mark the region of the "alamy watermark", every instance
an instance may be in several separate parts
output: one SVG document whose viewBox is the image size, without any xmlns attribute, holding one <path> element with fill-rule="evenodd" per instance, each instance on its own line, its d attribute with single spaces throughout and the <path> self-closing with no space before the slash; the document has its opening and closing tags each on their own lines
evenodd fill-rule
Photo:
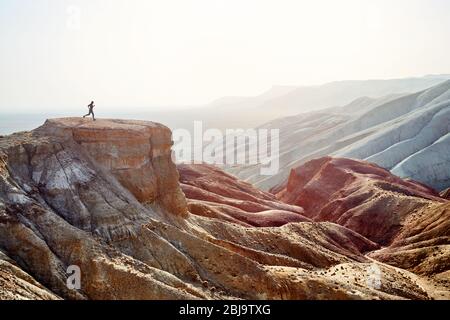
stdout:
<svg viewBox="0 0 450 320">
<path fill-rule="evenodd" d="M 232 166 L 241 165 L 246 166 L 259 165 L 260 174 L 266 176 L 278 174 L 279 166 L 279 129 L 228 129 L 222 130 L 211 128 L 204 130 L 202 121 L 195 121 L 193 133 L 186 129 L 174 129 L 172 134 L 174 142 L 173 151 L 173 162 L 180 163 L 198 164 L 205 163 L 220 166 Z"/>
<path fill-rule="evenodd" d="M 81 28 L 81 9 L 79 6 L 75 5 L 69 5 L 66 9 L 67 18 L 66 21 L 66 27 L 70 30 L 74 31 L 82 29 Z"/>
<path fill-rule="evenodd" d="M 79 266 L 77 265 L 71 265 L 67 268 L 66 272 L 68 276 L 66 281 L 66 285 L 68 289 L 73 290 L 80 290 L 81 288 L 81 270 Z"/>
<path fill-rule="evenodd" d="M 380 268 L 377 264 L 373 263 L 366 268 L 367 279 L 366 277 L 366 285 L 370 288 L 378 290 L 381 288 L 382 284 L 382 272 Z"/>
</svg>

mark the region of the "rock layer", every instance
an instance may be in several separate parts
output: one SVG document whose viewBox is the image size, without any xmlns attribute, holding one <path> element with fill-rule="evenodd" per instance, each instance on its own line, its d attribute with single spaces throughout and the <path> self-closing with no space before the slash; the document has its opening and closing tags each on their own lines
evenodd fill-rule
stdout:
<svg viewBox="0 0 450 320">
<path fill-rule="evenodd" d="M 176 166 L 180 173 L 180 181 L 182 189 L 188 199 L 188 206 L 191 213 L 212 218 L 216 218 L 240 224 L 246 226 L 257 226 L 261 227 L 276 226 L 280 226 L 292 222 L 302 222 L 310 220 L 302 215 L 304 210 L 301 207 L 289 205 L 279 201 L 272 194 L 258 190 L 251 185 L 241 181 L 217 168 L 206 164 L 188 165 L 185 164 Z"/>
<path fill-rule="evenodd" d="M 305 215 L 317 221 L 331 221 L 347 227 L 380 244 L 384 248 L 368 253 L 369 257 L 385 263 L 429 277 L 437 286 L 433 294 L 434 298 L 446 299 L 450 298 L 450 282 L 448 277 L 450 268 L 450 213 L 448 201 L 431 188 L 411 180 L 404 180 L 395 176 L 378 166 L 364 161 L 327 157 L 311 161 L 292 170 L 288 181 L 273 190 L 281 200 L 304 207 Z"/>
<path fill-rule="evenodd" d="M 14 261 L 0 251 L 0 300 L 16 300 L 20 299 L 31 300 L 55 300 L 60 298 L 52 293 L 39 283 L 32 277 L 17 266 Z"/>
<path fill-rule="evenodd" d="M 35 132 L 40 134 L 74 141 L 82 147 L 97 164 L 115 176 L 119 182 L 133 194 L 139 202 L 152 203 L 156 201 L 172 213 L 186 215 L 186 207 L 178 183 L 178 174 L 171 159 L 171 131 L 163 125 L 146 121 L 129 120 L 125 121 L 99 119 L 94 122 L 78 118 L 50 119 Z"/>
<path fill-rule="evenodd" d="M 285 184 L 273 189 L 279 199 L 287 203 L 302 206 L 305 210 L 305 215 L 317 221 L 332 221 L 347 227 L 380 244 L 389 244 L 392 239 L 402 228 L 405 220 L 412 212 L 423 208 L 435 202 L 444 202 L 437 192 L 430 188 L 417 182 L 404 180 L 393 175 L 388 171 L 376 165 L 364 161 L 338 158 L 325 157 L 313 160 L 297 168 L 292 170 L 288 180 Z"/>
</svg>

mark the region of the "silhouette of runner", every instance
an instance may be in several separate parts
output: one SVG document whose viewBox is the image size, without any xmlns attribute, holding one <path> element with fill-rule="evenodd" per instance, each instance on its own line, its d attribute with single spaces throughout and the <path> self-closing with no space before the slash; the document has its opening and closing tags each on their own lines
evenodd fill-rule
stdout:
<svg viewBox="0 0 450 320">
<path fill-rule="evenodd" d="M 88 114 L 84 115 L 83 118 L 85 118 L 87 116 L 92 115 L 93 122 L 94 121 L 96 120 L 94 114 L 93 109 L 95 105 L 94 106 L 94 101 L 90 101 L 92 102 L 88 105 L 89 110 Z"/>
</svg>

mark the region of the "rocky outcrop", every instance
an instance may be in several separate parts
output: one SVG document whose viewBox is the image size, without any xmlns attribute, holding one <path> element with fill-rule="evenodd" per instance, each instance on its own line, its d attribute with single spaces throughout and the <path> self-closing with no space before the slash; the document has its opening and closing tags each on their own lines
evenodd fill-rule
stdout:
<svg viewBox="0 0 450 320">
<path fill-rule="evenodd" d="M 450 299 L 450 202 L 442 204 L 433 204 L 429 206 L 412 213 L 405 223 L 401 232 L 397 234 L 390 246 L 370 253 L 369 257 L 400 268 L 411 271 L 419 275 L 431 278 L 439 286 L 434 294 L 436 298 L 445 299 Z"/>
<path fill-rule="evenodd" d="M 445 274 L 448 276 L 450 268 L 450 203 L 447 202 L 443 204 L 434 203 L 415 212 L 408 217 L 402 229 L 395 237 L 392 243 L 389 247 L 373 252 L 370 256 L 382 261 L 401 268 L 407 269 L 419 274 L 436 275 L 442 274 L 442 279 L 445 279 Z M 447 276 L 447 283 L 450 289 L 450 281 Z"/>
<path fill-rule="evenodd" d="M 450 200 L 450 188 L 448 188 L 446 189 L 442 191 L 441 190 L 440 196 L 445 199 Z"/>
<path fill-rule="evenodd" d="M 402 230 L 405 221 L 412 212 L 422 209 L 434 203 L 444 202 L 437 192 L 426 186 L 413 181 L 404 180 L 393 175 L 388 171 L 376 165 L 364 161 L 338 158 L 325 157 L 308 162 L 292 171 L 286 184 L 274 189 L 278 198 L 282 201 L 300 206 L 304 208 L 306 216 L 318 221 L 331 221 L 347 227 L 378 243 L 385 245 L 390 243 L 395 235 Z"/>
<path fill-rule="evenodd" d="M 14 261 L 0 251 L 0 300 L 16 300 L 20 299 L 31 300 L 55 300 L 60 298 L 52 293 L 39 283 L 32 277 L 17 266 Z"/>
<path fill-rule="evenodd" d="M 258 190 L 251 185 L 239 180 L 217 168 L 204 164 L 191 165 L 183 164 L 177 166 L 180 173 L 180 181 L 182 189 L 188 199 L 188 206 L 191 213 L 212 218 L 216 218 L 246 226 L 256 226 L 260 227 L 279 226 L 292 222 L 298 222 L 311 221 L 303 215 L 303 209 L 300 207 L 289 205 L 279 201 L 272 194 Z"/>
<path fill-rule="evenodd" d="M 434 190 L 415 181 L 401 179 L 378 166 L 364 161 L 327 157 L 311 161 L 291 171 L 289 179 L 286 183 L 273 189 L 279 199 L 294 204 L 302 206 L 305 210 L 305 215 L 316 221 L 332 221 L 355 231 L 380 244 L 384 247 L 369 253 L 368 257 L 427 277 L 433 281 L 433 298 L 446 299 L 450 298 L 450 282 L 448 277 L 450 268 L 450 204 Z M 425 286 L 431 285 L 422 278 L 417 278 L 417 282 Z"/>
<path fill-rule="evenodd" d="M 36 130 L 37 134 L 57 138 L 63 141 L 74 141 L 103 169 L 113 174 L 121 184 L 131 192 L 137 200 L 143 203 L 159 203 L 170 212 L 182 216 L 186 214 L 186 208 L 183 196 L 180 191 L 178 183 L 178 174 L 171 159 L 171 131 L 163 125 L 146 121 L 126 120 L 109 120 L 99 119 L 94 122 L 88 122 L 80 118 L 48 119 L 45 124 Z"/>
</svg>

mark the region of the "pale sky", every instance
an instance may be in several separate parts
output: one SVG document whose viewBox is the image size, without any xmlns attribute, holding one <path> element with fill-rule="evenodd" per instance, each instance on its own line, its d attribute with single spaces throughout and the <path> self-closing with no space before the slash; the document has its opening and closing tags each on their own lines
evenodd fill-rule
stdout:
<svg viewBox="0 0 450 320">
<path fill-rule="evenodd" d="M 450 0 L 194 0 L 0 0 L 0 111 L 43 110 L 84 107 L 91 99 L 114 110 L 122 106 L 132 107 L 183 106 L 201 105 L 224 96 L 257 95 L 275 85 L 312 85 L 336 80 L 359 79 L 397 78 L 437 73 L 450 73 Z"/>
</svg>

